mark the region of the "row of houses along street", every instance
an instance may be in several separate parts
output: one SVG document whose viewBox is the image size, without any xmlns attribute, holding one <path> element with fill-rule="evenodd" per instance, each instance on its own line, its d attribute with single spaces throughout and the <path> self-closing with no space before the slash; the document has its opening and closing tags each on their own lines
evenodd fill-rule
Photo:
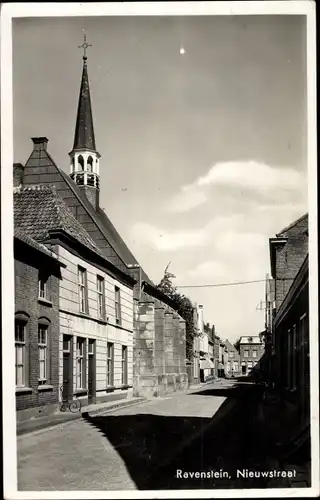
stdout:
<svg viewBox="0 0 320 500">
<path fill-rule="evenodd" d="M 114 489 L 124 484 L 129 488 L 190 488 L 188 481 L 179 482 L 173 464 L 180 463 L 180 469 L 199 470 L 200 457 L 196 439 L 216 442 L 217 453 L 207 452 L 201 455 L 207 469 L 221 465 L 226 470 L 232 469 L 231 456 L 240 457 L 244 442 L 229 444 L 227 428 L 238 425 L 237 438 L 247 440 L 248 449 L 261 438 L 259 424 L 277 447 L 269 452 L 271 457 L 283 457 L 282 467 L 300 467 L 304 475 L 295 478 L 295 485 L 308 486 L 310 453 L 308 285 L 308 216 L 304 215 L 274 236 L 269 235 L 271 276 L 266 279 L 265 328 L 263 332 L 249 332 L 234 344 L 221 336 L 205 319 L 206 311 L 189 296 L 193 311 L 192 322 L 183 316 L 177 302 L 153 282 L 133 255 L 100 205 L 100 157 L 96 143 L 90 97 L 87 59 L 83 56 L 83 69 L 69 174 L 59 167 L 51 156 L 47 137 L 32 137 L 33 149 L 25 164 L 14 164 L 15 352 L 17 430 L 22 436 L 18 444 L 20 489 Z M 96 437 L 89 438 L 88 455 L 98 454 L 96 469 L 88 468 L 84 458 L 78 460 L 72 473 L 53 473 L 53 469 L 66 467 L 61 452 L 70 458 L 70 450 L 96 428 L 103 430 L 108 448 L 101 451 Z M 185 410 L 192 414 L 187 423 L 152 421 L 153 415 L 188 420 Z M 73 424 L 32 436 L 27 433 L 57 424 L 64 424 L 70 418 Z M 222 488 L 240 484 L 241 478 L 228 478 L 213 485 Z M 255 447 L 246 460 L 258 463 L 262 458 Z M 161 439 L 173 432 L 171 447 L 162 449 Z M 248 435 L 249 423 L 240 418 L 247 410 L 255 425 Z M 178 442 L 184 444 L 189 452 L 186 462 L 181 461 L 182 448 L 175 448 Z M 131 456 L 139 449 L 139 472 Z M 99 459 L 109 470 L 107 477 L 99 470 Z M 154 479 L 160 461 L 163 468 L 162 478 Z M 211 488 L 214 483 L 201 479 L 201 487 Z M 48 454 L 48 442 L 55 443 L 55 451 Z M 114 409 L 108 418 L 102 413 Z M 199 487 L 199 482 L 193 480 L 192 487 Z M 144 469 L 144 454 L 149 456 Z M 261 382 L 269 382 L 265 391 Z"/>
</svg>

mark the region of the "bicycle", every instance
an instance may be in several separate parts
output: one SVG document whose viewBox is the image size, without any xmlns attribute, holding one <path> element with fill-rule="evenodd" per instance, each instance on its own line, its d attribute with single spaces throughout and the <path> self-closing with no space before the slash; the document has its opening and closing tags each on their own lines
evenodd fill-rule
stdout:
<svg viewBox="0 0 320 500">
<path fill-rule="evenodd" d="M 64 387 L 63 385 L 60 387 L 61 397 L 60 411 L 64 412 L 68 410 L 73 413 L 80 412 L 81 410 L 81 403 L 80 399 L 76 398 L 76 400 L 73 400 L 69 402 L 68 400 L 63 399 L 63 391 Z"/>
</svg>

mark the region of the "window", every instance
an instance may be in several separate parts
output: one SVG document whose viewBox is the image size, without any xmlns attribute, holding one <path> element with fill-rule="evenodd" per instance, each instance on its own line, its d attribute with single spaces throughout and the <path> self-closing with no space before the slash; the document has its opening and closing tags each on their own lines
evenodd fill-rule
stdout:
<svg viewBox="0 0 320 500">
<path fill-rule="evenodd" d="M 80 312 L 85 313 L 87 313 L 88 308 L 87 305 L 87 281 L 86 270 L 83 268 L 79 266 L 78 269 L 78 276 L 79 294 L 79 298 Z"/>
<path fill-rule="evenodd" d="M 71 337 L 67 335 L 63 335 L 63 352 L 66 353 L 70 353 L 71 351 Z"/>
<path fill-rule="evenodd" d="M 108 342 L 107 347 L 107 385 L 112 387 L 113 383 L 113 379 L 114 357 L 114 344 Z"/>
<path fill-rule="evenodd" d="M 115 289 L 115 314 L 116 324 L 121 324 L 121 310 L 120 295 L 120 291 L 119 287 L 116 286 Z"/>
<path fill-rule="evenodd" d="M 252 361 L 248 361 L 247 365 L 249 369 L 250 367 L 250 370 L 253 366 L 253 362 Z"/>
<path fill-rule="evenodd" d="M 105 317 L 105 281 L 103 277 L 99 276 L 97 276 L 97 289 L 98 309 L 98 317 L 104 319 Z"/>
<path fill-rule="evenodd" d="M 234 353 L 232 350 L 229 354 L 229 358 L 231 359 L 234 358 Z"/>
<path fill-rule="evenodd" d="M 95 341 L 96 340 L 90 339 L 89 338 L 88 349 L 88 354 L 90 355 L 94 355 Z"/>
<path fill-rule="evenodd" d="M 249 351 L 248 350 L 244 350 L 244 357 L 247 358 L 249 357 Z"/>
<path fill-rule="evenodd" d="M 128 384 L 128 380 L 127 353 L 127 346 L 122 346 L 122 385 L 124 385 Z"/>
<path fill-rule="evenodd" d="M 254 349 L 252 352 L 252 355 L 255 359 L 257 356 L 257 350 Z"/>
<path fill-rule="evenodd" d="M 48 376 L 47 357 L 47 327 L 39 324 L 38 329 L 38 351 L 39 357 L 38 355 L 39 363 L 39 385 L 46 384 Z"/>
<path fill-rule="evenodd" d="M 26 361 L 25 357 L 26 351 L 26 323 L 16 320 L 15 323 L 15 373 L 16 383 L 15 381 L 17 387 L 21 387 L 25 386 L 26 380 L 25 381 L 26 367 Z"/>
<path fill-rule="evenodd" d="M 239 366 L 237 361 L 234 361 L 233 365 L 234 371 L 238 371 L 239 370 Z"/>
<path fill-rule="evenodd" d="M 85 387 L 85 340 L 80 338 L 77 338 L 76 353 L 77 354 L 76 361 L 76 385 L 77 389 L 84 389 Z"/>
<path fill-rule="evenodd" d="M 45 273 L 43 271 L 39 271 L 39 298 L 49 300 L 49 276 Z"/>
</svg>

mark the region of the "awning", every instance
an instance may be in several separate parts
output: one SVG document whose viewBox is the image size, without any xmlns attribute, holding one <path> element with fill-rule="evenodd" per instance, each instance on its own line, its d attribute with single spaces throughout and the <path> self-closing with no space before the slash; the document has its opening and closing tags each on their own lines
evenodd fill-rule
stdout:
<svg viewBox="0 0 320 500">
<path fill-rule="evenodd" d="M 213 369 L 214 367 L 214 363 L 209 359 L 208 358 L 200 360 L 200 369 Z"/>
</svg>

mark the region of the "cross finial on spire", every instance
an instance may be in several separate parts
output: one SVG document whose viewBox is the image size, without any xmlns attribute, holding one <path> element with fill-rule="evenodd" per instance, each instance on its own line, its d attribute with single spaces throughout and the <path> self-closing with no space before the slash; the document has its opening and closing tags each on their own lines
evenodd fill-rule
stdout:
<svg viewBox="0 0 320 500">
<path fill-rule="evenodd" d="M 84 35 L 84 41 L 82 45 L 78 46 L 78 48 L 83 48 L 84 50 L 83 60 L 85 61 L 87 58 L 86 52 L 87 48 L 92 46 L 92 45 L 87 43 L 86 33 L 83 29 Z"/>
</svg>

